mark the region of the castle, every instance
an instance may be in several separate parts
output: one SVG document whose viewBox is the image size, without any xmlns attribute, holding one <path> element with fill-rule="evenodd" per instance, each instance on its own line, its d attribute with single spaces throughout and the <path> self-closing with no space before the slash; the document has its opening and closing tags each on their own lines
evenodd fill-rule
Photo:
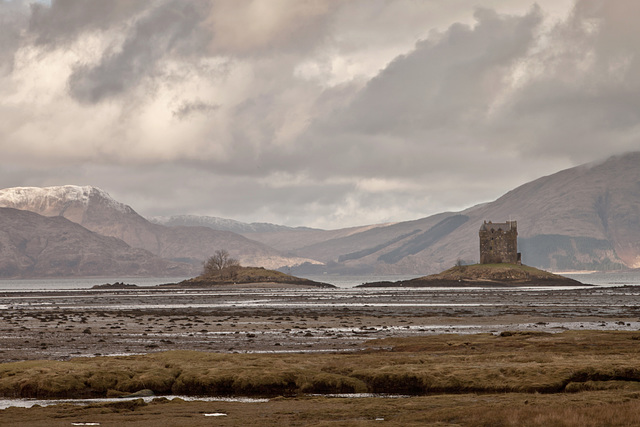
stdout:
<svg viewBox="0 0 640 427">
<path fill-rule="evenodd" d="M 479 231 L 480 249 L 480 263 L 485 264 L 504 263 L 521 264 L 521 254 L 517 252 L 517 221 L 507 221 L 503 223 L 495 223 L 484 221 Z"/>
</svg>

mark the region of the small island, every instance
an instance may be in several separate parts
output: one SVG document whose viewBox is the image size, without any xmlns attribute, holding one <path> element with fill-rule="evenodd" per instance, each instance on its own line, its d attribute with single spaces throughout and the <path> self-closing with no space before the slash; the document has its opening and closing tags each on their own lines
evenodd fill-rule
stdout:
<svg viewBox="0 0 640 427">
<path fill-rule="evenodd" d="M 246 267 L 238 266 L 233 269 L 233 273 L 228 275 L 217 275 L 203 274 L 194 278 L 184 280 L 178 283 L 157 285 L 161 288 L 196 288 L 219 287 L 223 286 L 240 288 L 253 287 L 285 288 L 300 287 L 335 288 L 335 286 L 330 284 L 314 281 L 289 275 L 278 271 L 266 269 L 262 267 Z"/>
<path fill-rule="evenodd" d="M 496 223 L 484 221 L 479 230 L 480 256 L 480 264 L 468 265 L 458 265 L 441 273 L 397 282 L 375 282 L 362 284 L 357 287 L 494 287 L 517 286 L 582 286 L 581 282 L 521 264 L 521 255 L 517 249 L 517 221 L 507 221 L 503 223 Z"/>
<path fill-rule="evenodd" d="M 161 288 L 191 288 L 226 287 L 245 288 L 249 287 L 253 288 L 257 287 L 280 288 L 302 287 L 335 288 L 334 285 L 296 277 L 275 270 L 271 270 L 260 267 L 242 267 L 237 260 L 231 257 L 226 250 L 217 250 L 204 264 L 203 273 L 199 276 L 176 283 L 157 285 Z"/>
<path fill-rule="evenodd" d="M 357 287 L 495 287 L 518 286 L 582 286 L 582 282 L 524 265 L 500 263 L 498 264 L 479 264 L 463 266 L 457 266 L 440 273 L 408 280 L 393 282 L 375 282 L 362 284 Z"/>
<path fill-rule="evenodd" d="M 112 284 L 108 283 L 99 285 L 94 285 L 91 289 L 98 290 L 113 290 L 134 289 L 138 289 L 139 287 L 138 285 L 134 284 L 128 284 L 121 282 L 116 282 Z"/>
</svg>

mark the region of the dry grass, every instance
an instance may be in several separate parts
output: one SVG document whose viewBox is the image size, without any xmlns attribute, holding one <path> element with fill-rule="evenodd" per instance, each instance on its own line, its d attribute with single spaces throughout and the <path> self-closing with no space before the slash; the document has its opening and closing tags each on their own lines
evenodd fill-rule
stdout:
<svg viewBox="0 0 640 427">
<path fill-rule="evenodd" d="M 308 393 L 337 393 L 356 392 L 395 393 L 417 395 L 463 393 L 553 393 L 595 390 L 636 390 L 640 381 L 640 341 L 638 333 L 627 332 L 569 331 L 559 334 L 508 333 L 497 336 L 488 334 L 468 335 L 443 335 L 370 341 L 371 350 L 350 354 L 225 354 L 178 351 L 155 353 L 142 356 L 79 358 L 67 362 L 35 361 L 0 364 L 0 397 L 99 397 L 151 388 L 156 394 L 275 396 L 290 396 Z"/>
<path fill-rule="evenodd" d="M 68 426 L 73 422 L 98 422 L 102 425 L 146 426 L 150 425 L 229 426 L 259 425 L 264 426 L 365 426 L 373 425 L 395 426 L 568 426 L 592 427 L 601 426 L 635 426 L 640 418 L 640 393 L 599 391 L 571 394 L 482 394 L 440 395 L 393 399 L 371 398 L 350 399 L 317 397 L 287 398 L 276 398 L 264 403 L 155 401 L 146 405 L 141 401 L 120 402 L 82 407 L 67 405 L 32 409 L 12 408 L 0 412 L 0 424 L 49 427 Z M 203 415 L 207 413 L 223 413 L 228 415 L 213 419 Z"/>
</svg>

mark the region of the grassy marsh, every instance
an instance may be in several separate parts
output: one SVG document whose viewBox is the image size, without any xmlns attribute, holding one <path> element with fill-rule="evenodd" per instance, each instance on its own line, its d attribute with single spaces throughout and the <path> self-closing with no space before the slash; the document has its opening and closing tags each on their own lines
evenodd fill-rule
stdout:
<svg viewBox="0 0 640 427">
<path fill-rule="evenodd" d="M 0 412 L 0 424 L 36 427 L 68 426 L 75 422 L 90 422 L 108 425 L 146 426 L 150 425 L 233 426 L 261 425 L 266 426 L 365 426 L 373 425 L 392 426 L 507 426 L 522 427 L 577 426 L 584 427 L 637 425 L 640 414 L 640 393 L 622 391 L 594 391 L 579 393 L 545 394 L 510 393 L 506 394 L 473 394 L 439 395 L 392 399 L 370 398 L 345 398 L 309 397 L 277 398 L 261 403 L 168 401 L 157 399 L 147 404 L 140 400 L 83 406 L 63 405 L 29 408 L 10 408 Z M 214 418 L 206 417 L 214 413 L 226 415 Z"/>
<path fill-rule="evenodd" d="M 231 354 L 178 351 L 161 352 L 138 356 L 78 358 L 67 361 L 29 361 L 0 364 L 0 395 L 6 397 L 105 397 L 148 388 L 159 394 L 271 396 L 270 401 L 257 403 L 168 401 L 159 397 L 148 404 L 138 400 L 84 406 L 62 405 L 28 408 L 10 408 L 0 411 L 0 424 L 50 427 L 78 422 L 97 422 L 103 425 L 122 423 L 133 426 L 156 425 L 211 425 L 212 420 L 204 414 L 226 414 L 215 419 L 215 426 L 240 426 L 253 424 L 258 418 L 261 425 L 360 426 L 374 424 L 397 426 L 419 425 L 424 426 L 635 426 L 640 416 L 640 333 L 613 331 L 568 331 L 556 334 L 531 332 L 504 332 L 500 334 L 454 335 L 448 334 L 368 341 L 368 350 L 346 354 Z M 366 393 L 409 394 L 407 398 L 335 398 L 322 396 L 329 393 Z"/>
<path fill-rule="evenodd" d="M 387 393 L 416 395 L 470 393 L 557 393 L 605 389 L 640 390 L 640 333 L 615 331 L 568 331 L 561 333 L 507 332 L 502 334 L 452 335 L 445 334 L 411 338 L 373 340 L 368 343 L 369 350 L 345 354 L 231 354 L 178 351 L 161 352 L 136 356 L 79 358 L 68 361 L 29 361 L 0 364 L 0 395 L 6 397 L 34 397 L 45 398 L 98 397 L 147 389 L 159 394 L 226 396 L 292 396 L 310 393 Z"/>
</svg>

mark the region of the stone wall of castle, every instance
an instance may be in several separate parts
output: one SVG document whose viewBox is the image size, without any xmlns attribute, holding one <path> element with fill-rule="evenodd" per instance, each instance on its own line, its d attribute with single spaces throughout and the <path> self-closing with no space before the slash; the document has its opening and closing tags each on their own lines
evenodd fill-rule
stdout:
<svg viewBox="0 0 640 427">
<path fill-rule="evenodd" d="M 480 264 L 507 263 L 520 264 L 520 256 L 517 251 L 517 221 L 508 221 L 504 223 L 494 223 L 485 221 L 481 227 L 479 232 L 480 242 Z"/>
</svg>

